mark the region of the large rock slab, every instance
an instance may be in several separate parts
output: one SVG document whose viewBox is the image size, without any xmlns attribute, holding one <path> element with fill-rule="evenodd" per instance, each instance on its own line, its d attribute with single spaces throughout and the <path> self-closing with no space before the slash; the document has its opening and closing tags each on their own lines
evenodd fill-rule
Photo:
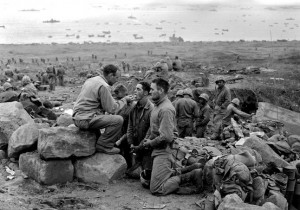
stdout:
<svg viewBox="0 0 300 210">
<path fill-rule="evenodd" d="M 72 163 L 71 160 L 55 160 L 45 161 L 41 159 L 38 153 L 24 153 L 20 155 L 19 162 L 19 168 L 29 177 L 35 180 L 39 183 L 47 185 L 54 185 L 52 184 L 71 182 L 73 179 L 74 172 L 74 168 Z"/>
<path fill-rule="evenodd" d="M 67 127 L 72 124 L 73 124 L 73 120 L 71 115 L 64 113 L 60 115 L 57 119 L 57 121 L 56 119 L 58 125 L 63 127 Z"/>
<path fill-rule="evenodd" d="M 95 153 L 96 136 L 94 133 L 80 130 L 76 127 L 69 128 L 63 127 L 52 127 L 50 128 L 40 129 L 39 133 L 38 144 L 38 151 L 43 159 L 64 158 L 68 158 L 72 156 L 80 157 L 84 157 L 89 156 Z"/>
<path fill-rule="evenodd" d="M 270 162 L 274 162 L 277 166 L 278 167 L 283 167 L 289 165 L 289 163 L 287 162 L 278 155 L 265 141 L 261 139 L 256 136 L 249 136 L 251 137 L 247 138 L 246 139 L 242 146 L 246 146 L 255 150 L 260 154 L 262 158 L 262 162 L 266 164 Z"/>
<path fill-rule="evenodd" d="M 75 169 L 75 176 L 81 181 L 89 183 L 94 183 L 107 184 L 112 181 L 121 178 L 124 174 L 126 170 L 127 166 L 125 159 L 120 155 L 110 155 L 101 153 L 97 153 L 90 157 L 77 160 L 74 165 Z"/>
<path fill-rule="evenodd" d="M 12 157 L 17 158 L 22 152 L 26 151 L 31 150 L 31 151 L 37 149 L 37 144 L 39 132 L 40 127 L 41 128 L 46 128 L 50 126 L 46 123 L 42 124 L 32 123 L 28 123 L 21 126 L 15 131 L 14 132 L 9 140 L 8 145 L 8 157 Z"/>
<path fill-rule="evenodd" d="M 300 135 L 300 131 L 299 127 L 300 123 L 300 113 L 294 112 L 284 108 L 276 106 L 272 104 L 263 102 L 259 102 L 258 107 L 258 111 L 257 109 L 256 116 L 258 121 L 269 120 L 274 120 L 282 122 L 284 125 L 284 129 L 288 131 L 289 133 L 294 134 Z"/>
<path fill-rule="evenodd" d="M 15 130 L 16 130 L 22 125 L 28 123 L 34 123 L 34 121 L 31 117 L 24 109 L 21 103 L 17 102 L 9 102 L 5 103 L 0 103 L 0 149 L 4 149 L 7 145 L 10 138 Z"/>
</svg>

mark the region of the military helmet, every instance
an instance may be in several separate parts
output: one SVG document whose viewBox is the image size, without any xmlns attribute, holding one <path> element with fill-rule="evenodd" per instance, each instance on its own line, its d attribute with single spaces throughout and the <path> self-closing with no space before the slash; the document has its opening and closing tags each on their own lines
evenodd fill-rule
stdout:
<svg viewBox="0 0 300 210">
<path fill-rule="evenodd" d="M 3 88 L 6 92 L 7 89 L 12 88 L 12 86 L 9 82 L 5 82 L 3 85 Z"/>
<path fill-rule="evenodd" d="M 215 82 L 218 83 L 216 82 L 221 81 L 226 82 L 225 78 L 223 76 L 219 76 L 219 78 L 218 76 Z"/>
<path fill-rule="evenodd" d="M 176 96 L 183 96 L 183 92 L 185 91 L 182 90 L 178 90 L 176 94 Z"/>
<path fill-rule="evenodd" d="M 203 93 L 198 97 L 201 98 L 207 101 L 209 100 L 209 96 L 205 93 Z"/>
<path fill-rule="evenodd" d="M 237 98 L 235 98 L 230 102 L 238 106 L 240 105 L 240 100 Z"/>
<path fill-rule="evenodd" d="M 188 96 L 193 97 L 192 90 L 190 88 L 186 88 L 183 92 L 183 95 L 190 95 Z"/>
<path fill-rule="evenodd" d="M 149 189 L 150 187 L 151 174 L 151 170 L 143 170 L 140 174 L 140 180 L 143 187 Z"/>
</svg>

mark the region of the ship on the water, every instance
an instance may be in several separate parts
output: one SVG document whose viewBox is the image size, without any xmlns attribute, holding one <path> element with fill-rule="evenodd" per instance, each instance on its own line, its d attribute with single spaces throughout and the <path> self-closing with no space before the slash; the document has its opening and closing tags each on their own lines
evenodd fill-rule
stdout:
<svg viewBox="0 0 300 210">
<path fill-rule="evenodd" d="M 59 20 L 51 19 L 49 20 L 43 21 L 43 23 L 59 23 L 60 21 Z"/>
</svg>

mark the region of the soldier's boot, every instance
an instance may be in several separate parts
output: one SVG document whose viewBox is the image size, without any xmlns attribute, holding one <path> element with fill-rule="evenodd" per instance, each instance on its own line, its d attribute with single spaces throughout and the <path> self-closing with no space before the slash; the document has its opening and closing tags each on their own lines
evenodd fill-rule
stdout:
<svg viewBox="0 0 300 210">
<path fill-rule="evenodd" d="M 181 181 L 180 180 L 180 185 L 187 183 L 193 183 L 194 187 L 180 187 L 178 191 L 177 190 L 177 194 L 190 194 L 199 193 L 202 189 L 203 188 L 202 169 L 195 169 L 187 173 L 183 174 L 179 176 Z"/>
</svg>

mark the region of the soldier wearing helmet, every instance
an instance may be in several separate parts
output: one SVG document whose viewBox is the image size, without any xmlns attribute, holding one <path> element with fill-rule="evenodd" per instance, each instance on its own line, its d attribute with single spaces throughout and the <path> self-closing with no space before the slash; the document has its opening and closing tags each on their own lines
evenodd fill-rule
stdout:
<svg viewBox="0 0 300 210">
<path fill-rule="evenodd" d="M 219 131 L 218 131 L 222 123 L 222 119 L 223 119 L 226 113 L 227 106 L 228 106 L 231 100 L 231 96 L 230 91 L 225 85 L 226 82 L 224 78 L 222 77 L 218 77 L 216 81 L 217 89 L 216 87 L 215 95 L 213 101 L 214 106 L 213 115 L 214 132 L 212 136 L 211 135 L 211 139 L 217 139 L 219 136 Z"/>
<path fill-rule="evenodd" d="M 175 96 L 177 97 L 175 99 L 172 103 L 175 108 L 175 105 L 178 100 L 178 99 L 183 98 L 183 90 L 178 90 Z"/>
<path fill-rule="evenodd" d="M 235 116 L 236 115 L 240 117 L 247 118 L 249 118 L 253 115 L 248 114 L 244 112 L 239 109 L 240 104 L 240 100 L 238 98 L 234 98 L 228 106 L 226 112 L 226 113 L 222 121 L 222 128 L 229 126 L 231 123 L 231 118 Z"/>
<path fill-rule="evenodd" d="M 193 96 L 192 91 L 189 87 L 183 91 L 183 96 L 185 97 L 178 99 L 178 100 L 175 104 L 176 114 L 177 124 L 177 128 L 179 133 L 179 137 L 183 138 L 186 136 L 192 136 L 193 128 L 193 122 L 195 118 L 197 110 L 197 103 L 192 98 Z"/>
<path fill-rule="evenodd" d="M 3 102 L 7 102 L 18 101 L 18 93 L 13 90 L 13 86 L 8 82 L 5 82 L 3 85 L 4 92 L 1 92 L 0 95 L 0 100 L 1 104 Z"/>
<path fill-rule="evenodd" d="M 197 115 L 196 122 L 196 137 L 199 138 L 203 138 L 206 130 L 207 124 L 208 124 L 210 120 L 210 116 L 212 111 L 208 103 L 209 97 L 206 93 L 202 93 L 198 98 L 199 103 L 198 104 L 197 112 L 196 117 Z"/>
</svg>

